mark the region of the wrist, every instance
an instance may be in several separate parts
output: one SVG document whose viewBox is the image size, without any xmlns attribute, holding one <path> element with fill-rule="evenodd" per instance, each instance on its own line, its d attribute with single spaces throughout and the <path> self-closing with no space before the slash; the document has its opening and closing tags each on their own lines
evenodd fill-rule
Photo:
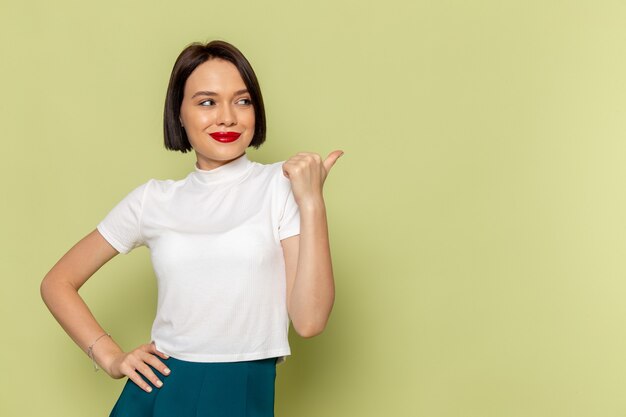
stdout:
<svg viewBox="0 0 626 417">
<path fill-rule="evenodd" d="M 298 206 L 300 213 L 312 212 L 316 212 L 325 211 L 325 203 L 322 195 L 317 196 L 313 196 L 301 199 L 297 201 Z"/>
<path fill-rule="evenodd" d="M 105 337 L 96 343 L 92 349 L 92 360 L 98 364 L 106 373 L 112 376 L 112 364 L 117 357 L 124 352 L 111 337 Z"/>
</svg>

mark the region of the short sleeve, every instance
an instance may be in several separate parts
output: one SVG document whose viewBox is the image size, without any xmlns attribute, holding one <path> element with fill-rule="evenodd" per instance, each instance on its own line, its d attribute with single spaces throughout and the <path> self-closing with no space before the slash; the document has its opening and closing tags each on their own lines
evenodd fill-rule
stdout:
<svg viewBox="0 0 626 417">
<path fill-rule="evenodd" d="M 117 251 L 123 254 L 129 253 L 133 249 L 146 243 L 141 234 L 140 226 L 142 215 L 145 196 L 150 180 L 134 189 L 123 198 L 106 216 L 97 226 L 99 232 Z"/>
<path fill-rule="evenodd" d="M 282 240 L 292 236 L 298 235 L 300 232 L 300 219 L 299 210 L 291 189 L 289 180 L 283 176 L 283 180 L 287 182 L 287 191 L 284 205 L 279 223 L 279 238 Z"/>
</svg>

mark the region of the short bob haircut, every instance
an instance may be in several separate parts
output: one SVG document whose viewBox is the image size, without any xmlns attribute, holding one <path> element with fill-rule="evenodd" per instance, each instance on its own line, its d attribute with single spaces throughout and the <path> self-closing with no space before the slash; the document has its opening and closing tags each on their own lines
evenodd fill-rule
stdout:
<svg viewBox="0 0 626 417">
<path fill-rule="evenodd" d="M 185 153 L 191 150 L 192 148 L 185 131 L 180 122 L 180 110 L 184 95 L 184 88 L 187 80 L 196 67 L 209 60 L 217 58 L 231 62 L 238 70 L 248 90 L 255 113 L 255 130 L 250 146 L 257 148 L 265 141 L 266 131 L 266 122 L 264 106 L 260 87 L 255 74 L 250 64 L 243 54 L 234 46 L 224 41 L 215 40 L 205 44 L 196 42 L 187 46 L 178 57 L 174 65 L 167 90 L 164 113 L 164 143 L 166 149 Z"/>
</svg>

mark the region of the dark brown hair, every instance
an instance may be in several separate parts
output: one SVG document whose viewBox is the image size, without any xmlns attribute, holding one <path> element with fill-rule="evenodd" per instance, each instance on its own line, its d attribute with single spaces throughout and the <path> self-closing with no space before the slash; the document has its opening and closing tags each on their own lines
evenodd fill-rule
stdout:
<svg viewBox="0 0 626 417">
<path fill-rule="evenodd" d="M 205 44 L 197 42 L 187 46 L 178 57 L 172 70 L 166 96 L 164 114 L 164 141 L 166 149 L 178 151 L 185 153 L 192 149 L 185 131 L 180 122 L 180 110 L 184 94 L 185 83 L 193 71 L 201 64 L 211 59 L 218 58 L 231 62 L 238 70 L 248 90 L 255 113 L 255 130 L 250 146 L 257 148 L 265 141 L 266 131 L 266 122 L 264 106 L 260 87 L 255 74 L 250 64 L 243 54 L 234 46 L 224 41 L 215 40 Z"/>
</svg>

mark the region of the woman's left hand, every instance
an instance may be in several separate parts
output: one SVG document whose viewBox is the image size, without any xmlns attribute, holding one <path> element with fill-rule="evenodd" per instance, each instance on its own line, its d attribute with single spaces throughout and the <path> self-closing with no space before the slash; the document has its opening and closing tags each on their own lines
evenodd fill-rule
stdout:
<svg viewBox="0 0 626 417">
<path fill-rule="evenodd" d="M 323 201 L 323 185 L 331 169 L 339 157 L 343 155 L 343 151 L 337 150 L 330 153 L 324 161 L 321 156 L 315 153 L 301 152 L 288 159 L 283 165 L 282 169 L 285 176 L 290 180 L 295 200 L 300 207 L 307 204 L 319 201 Z"/>
</svg>

